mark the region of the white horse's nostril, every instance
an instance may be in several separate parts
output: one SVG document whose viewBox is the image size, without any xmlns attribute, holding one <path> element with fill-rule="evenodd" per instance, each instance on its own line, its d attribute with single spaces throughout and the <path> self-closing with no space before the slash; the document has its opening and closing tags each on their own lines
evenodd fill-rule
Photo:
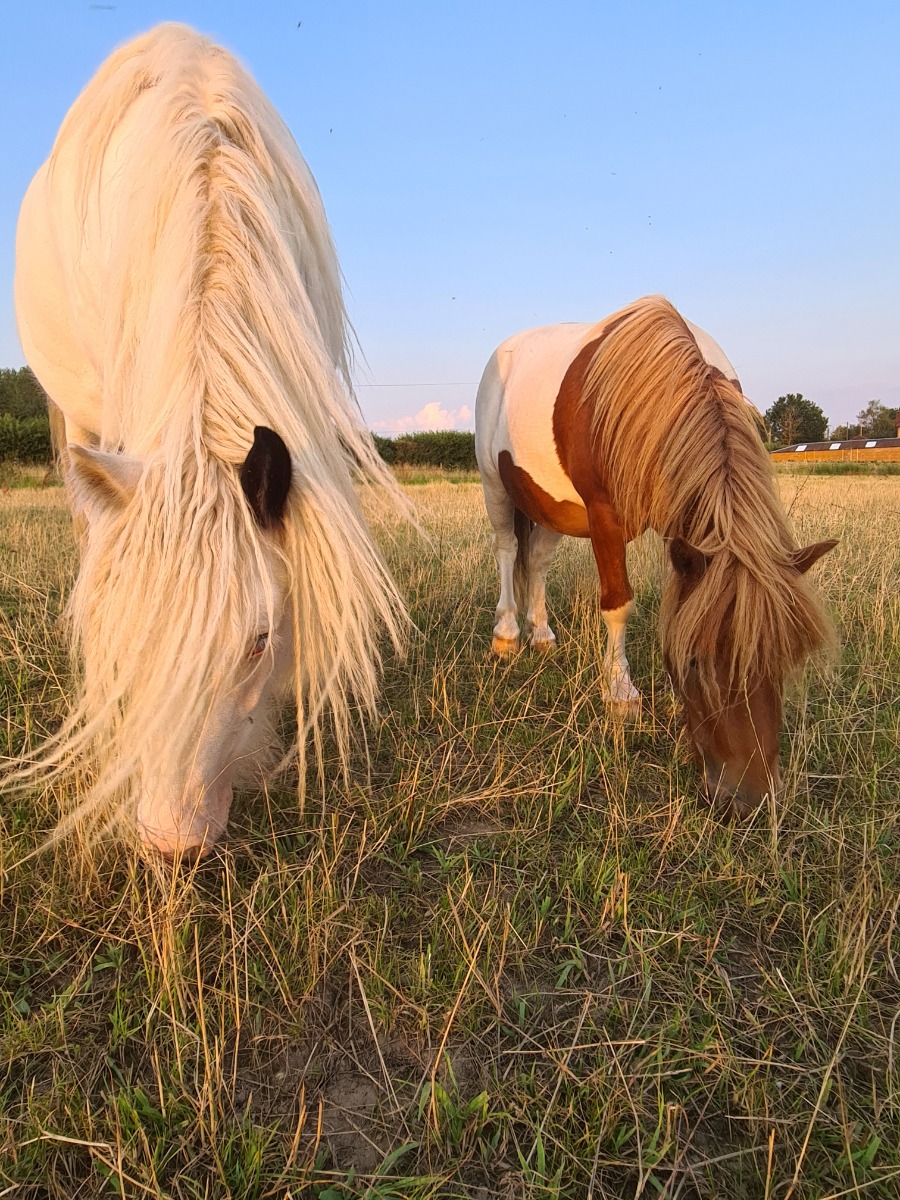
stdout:
<svg viewBox="0 0 900 1200">
<path fill-rule="evenodd" d="M 189 862 L 206 857 L 214 848 L 216 837 L 198 837 L 190 835 L 182 837 L 176 832 L 167 833 L 154 829 L 149 829 L 145 826 L 138 826 L 138 832 L 141 843 L 144 848 L 158 853 L 170 860 L 179 859 Z"/>
<path fill-rule="evenodd" d="M 181 810 L 181 815 L 169 805 L 161 803 L 146 806 L 142 814 L 139 809 L 136 824 L 142 846 L 156 851 L 168 858 L 191 861 L 208 856 L 226 829 L 232 800 L 232 790 L 230 785 L 213 792 L 201 792 L 201 799 L 190 808 L 185 805 Z"/>
</svg>

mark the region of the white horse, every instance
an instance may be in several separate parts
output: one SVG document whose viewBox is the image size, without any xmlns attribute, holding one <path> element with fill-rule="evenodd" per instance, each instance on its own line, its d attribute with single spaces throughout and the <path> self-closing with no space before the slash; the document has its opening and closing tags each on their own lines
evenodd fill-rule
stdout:
<svg viewBox="0 0 900 1200">
<path fill-rule="evenodd" d="M 171 854 L 203 853 L 226 828 L 233 784 L 271 741 L 267 717 L 278 693 L 295 688 L 301 743 L 329 705 L 346 766 L 350 696 L 372 705 L 378 685 L 380 631 L 399 642 L 406 614 L 361 512 L 355 482 L 378 483 L 400 498 L 364 427 L 348 381 L 347 325 L 337 261 L 318 189 L 289 132 L 252 79 L 228 53 L 181 25 L 163 25 L 114 52 L 74 104 L 22 204 L 17 243 L 16 304 L 21 339 L 29 363 L 64 417 L 68 445 L 66 473 L 72 507 L 84 526 L 81 569 L 69 604 L 74 647 L 84 664 L 81 694 L 65 727 L 18 776 L 60 773 L 88 754 L 98 780 L 76 814 L 100 822 L 130 814 L 144 843 Z"/>
</svg>

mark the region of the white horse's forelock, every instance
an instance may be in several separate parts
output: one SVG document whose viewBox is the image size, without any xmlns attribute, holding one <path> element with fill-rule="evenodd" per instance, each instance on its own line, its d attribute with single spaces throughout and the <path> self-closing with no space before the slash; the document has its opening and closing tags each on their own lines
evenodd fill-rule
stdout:
<svg viewBox="0 0 900 1200">
<path fill-rule="evenodd" d="M 106 202 L 104 165 L 119 124 L 132 109 L 138 119 L 145 174 L 123 179 L 109 226 L 115 236 L 103 274 L 101 445 L 139 457 L 147 464 L 131 503 L 93 528 L 68 610 L 84 667 L 82 692 L 70 718 L 30 772 L 65 769 L 89 748 L 96 755 L 99 782 L 80 810 L 102 812 L 104 821 L 130 800 L 139 764 L 152 749 L 174 762 L 189 762 L 213 699 L 211 681 L 232 679 L 259 629 L 261 593 L 267 629 L 278 624 L 276 574 L 282 574 L 294 633 L 295 675 L 301 739 L 330 710 L 346 768 L 351 701 L 373 706 L 378 688 L 381 635 L 400 646 L 408 618 L 362 513 L 356 486 L 371 483 L 394 504 L 405 504 L 362 422 L 349 382 L 349 353 L 340 274 L 318 190 L 289 132 L 255 83 L 229 55 L 182 27 L 167 24 L 124 47 L 106 62 L 66 117 L 50 159 L 50 172 L 76 151 L 76 219 Z M 257 527 L 238 478 L 257 425 L 276 430 L 290 450 L 293 476 L 281 533 L 273 539 Z"/>
</svg>

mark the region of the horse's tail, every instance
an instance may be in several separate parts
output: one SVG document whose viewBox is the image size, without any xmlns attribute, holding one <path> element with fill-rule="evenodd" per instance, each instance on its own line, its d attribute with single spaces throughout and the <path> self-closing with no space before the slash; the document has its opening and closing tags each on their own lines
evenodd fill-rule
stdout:
<svg viewBox="0 0 900 1200">
<path fill-rule="evenodd" d="M 51 447 L 52 462 L 61 476 L 65 477 L 68 461 L 66 428 L 64 415 L 61 410 L 48 395 L 47 400 Z"/>
<path fill-rule="evenodd" d="M 44 486 L 51 484 L 54 472 L 64 483 L 69 491 L 71 487 L 69 476 L 70 456 L 68 450 L 68 439 L 64 414 L 61 409 L 48 395 L 47 401 L 52 459 L 44 478 Z M 69 506 L 72 513 L 73 525 L 79 550 L 83 554 L 86 546 L 87 530 L 86 518 L 83 511 L 72 503 L 71 490 L 69 496 Z"/>
<path fill-rule="evenodd" d="M 519 508 L 514 509 L 514 530 L 517 542 L 517 551 L 514 569 L 513 585 L 516 604 L 518 610 L 524 613 L 527 609 L 527 592 L 529 568 L 529 546 L 533 523 Z"/>
</svg>

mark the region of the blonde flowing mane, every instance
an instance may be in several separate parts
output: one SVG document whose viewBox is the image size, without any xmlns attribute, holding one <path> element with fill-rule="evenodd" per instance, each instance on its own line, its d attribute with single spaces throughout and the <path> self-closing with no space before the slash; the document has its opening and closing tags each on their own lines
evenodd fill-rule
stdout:
<svg viewBox="0 0 900 1200">
<path fill-rule="evenodd" d="M 108 261 L 95 265 L 102 278 L 101 346 L 93 347 L 103 390 L 101 446 L 145 461 L 135 499 L 90 540 L 70 603 L 71 622 L 85 665 L 82 691 L 71 717 L 29 773 L 64 770 L 89 748 L 100 768 L 89 806 L 129 797 L 142 748 L 163 738 L 173 761 L 195 753 L 190 742 L 210 705 L 209 681 L 237 670 L 264 617 L 271 629 L 278 620 L 264 542 L 237 477 L 259 425 L 276 430 L 290 450 L 294 470 L 276 566 L 286 582 L 294 634 L 294 673 L 301 746 L 309 729 L 320 748 L 322 713 L 331 711 L 341 762 L 347 766 L 351 704 L 374 705 L 379 679 L 381 637 L 399 647 L 408 618 L 361 511 L 360 484 L 405 510 L 405 503 L 364 426 L 349 383 L 348 329 L 337 261 L 318 190 L 290 134 L 261 91 L 231 56 L 181 26 L 166 25 L 129 44 L 106 62 L 66 117 L 50 159 L 51 178 L 63 154 L 77 162 L 75 197 L 77 220 L 103 206 L 115 136 L 129 112 L 138 119 L 144 176 L 125 178 L 108 217 Z M 267 579 L 264 615 L 247 577 Z M 175 693 L 183 709 L 172 714 L 166 699 Z"/>
<path fill-rule="evenodd" d="M 670 578 L 663 598 L 660 633 L 665 655 L 682 680 L 693 660 L 708 693 L 717 689 L 711 667 L 725 645 L 728 649 L 727 673 L 730 688 L 750 685 L 762 677 L 778 680 L 831 637 L 830 621 L 810 584 L 793 566 L 792 555 L 796 548 L 759 432 L 757 415 L 733 382 L 706 362 L 688 325 L 673 306 L 662 297 L 648 297 L 631 304 L 597 326 L 590 336 L 601 340 L 586 373 L 582 402 L 593 404 L 592 431 L 595 454 L 629 538 L 652 527 L 665 537 L 682 537 L 707 557 L 708 567 L 689 595 L 680 598 L 677 580 Z"/>
</svg>

